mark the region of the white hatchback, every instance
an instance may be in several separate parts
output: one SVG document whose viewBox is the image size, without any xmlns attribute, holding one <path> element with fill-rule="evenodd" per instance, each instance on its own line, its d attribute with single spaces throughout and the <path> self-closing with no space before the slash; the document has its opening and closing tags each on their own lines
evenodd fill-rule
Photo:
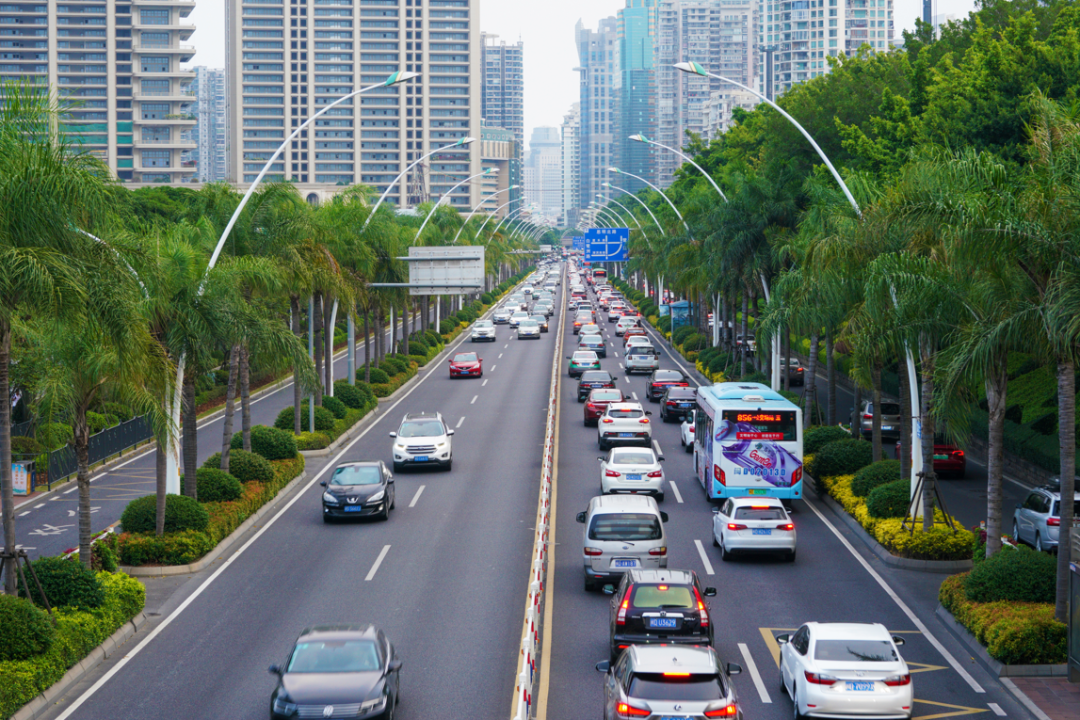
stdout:
<svg viewBox="0 0 1080 720">
<path fill-rule="evenodd" d="M 826 623 L 808 622 L 791 635 L 780 635 L 776 639 L 780 646 L 780 670 L 781 688 L 793 699 L 795 718 L 851 718 L 883 720 L 909 720 L 912 714 L 913 686 L 909 669 L 896 647 L 903 644 L 903 638 L 891 635 L 884 625 L 877 623 Z"/>
<path fill-rule="evenodd" d="M 664 473 L 661 463 L 663 457 L 658 457 L 652 448 L 619 447 L 611 449 L 606 457 L 599 456 L 601 488 L 602 494 L 637 494 L 652 495 L 659 503 L 664 501 Z"/>
<path fill-rule="evenodd" d="M 623 316 L 618 319 L 616 323 L 616 327 L 615 331 L 617 336 L 622 337 L 627 328 L 639 325 L 641 320 L 635 316 Z"/>
<path fill-rule="evenodd" d="M 720 548 L 721 560 L 728 561 L 734 552 L 762 552 L 781 553 L 789 561 L 794 561 L 796 556 L 796 530 L 783 504 L 778 498 L 759 497 L 730 497 L 719 507 L 713 508 L 713 545 Z"/>
<path fill-rule="evenodd" d="M 693 453 L 694 449 L 695 427 L 693 419 L 693 413 L 686 415 L 680 427 L 680 440 L 681 444 L 687 453 Z"/>
<path fill-rule="evenodd" d="M 601 450 L 606 450 L 616 445 L 642 445 L 649 448 L 652 444 L 652 427 L 649 418 L 651 411 L 645 411 L 640 403 L 631 402 L 609 404 L 598 422 L 598 445 Z"/>
</svg>

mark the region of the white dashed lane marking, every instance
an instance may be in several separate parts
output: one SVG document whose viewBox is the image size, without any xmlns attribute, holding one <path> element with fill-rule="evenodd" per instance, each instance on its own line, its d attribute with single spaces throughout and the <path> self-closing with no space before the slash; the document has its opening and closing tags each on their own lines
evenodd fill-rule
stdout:
<svg viewBox="0 0 1080 720">
<path fill-rule="evenodd" d="M 374 564 L 365 578 L 365 581 L 371 581 L 376 574 L 391 546 L 388 544 L 383 547 Z"/>
<path fill-rule="evenodd" d="M 474 396 L 470 402 L 470 404 L 474 404 L 478 398 L 478 395 L 474 395 Z"/>
<path fill-rule="evenodd" d="M 701 541 L 695 538 L 694 542 L 704 566 L 707 574 L 711 576 L 714 575 L 714 570 L 708 557 Z"/>
<path fill-rule="evenodd" d="M 667 481 L 675 497 L 677 502 L 681 504 L 684 502 L 680 492 L 675 482 L 673 481 Z"/>
<path fill-rule="evenodd" d="M 455 427 L 456 428 L 460 428 L 465 419 L 465 416 L 462 416 L 457 423 Z"/>
<path fill-rule="evenodd" d="M 1004 717 L 1008 714 L 996 703 L 988 703 L 988 707 L 993 711 L 995 715 L 1000 717 Z"/>
<path fill-rule="evenodd" d="M 482 383 L 482 387 L 487 386 L 485 385 L 489 382 L 488 381 L 486 378 Z"/>
<path fill-rule="evenodd" d="M 410 508 L 415 507 L 421 495 L 426 487 L 426 485 L 421 485 L 418 489 L 409 505 Z"/>
</svg>

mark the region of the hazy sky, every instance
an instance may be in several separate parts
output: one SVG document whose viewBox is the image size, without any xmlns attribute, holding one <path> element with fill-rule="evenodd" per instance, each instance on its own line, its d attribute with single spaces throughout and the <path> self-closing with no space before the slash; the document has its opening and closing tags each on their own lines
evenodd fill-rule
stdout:
<svg viewBox="0 0 1080 720">
<path fill-rule="evenodd" d="M 574 38 L 574 27 L 579 18 L 588 27 L 595 28 L 599 19 L 612 15 L 625 4 L 624 0 L 481 0 L 481 30 L 499 35 L 508 42 L 525 41 L 525 135 L 527 143 L 533 127 L 560 124 L 570 105 L 578 99 L 578 74 L 572 71 L 578 61 Z M 198 0 L 188 20 L 198 27 L 190 40 L 197 50 L 191 65 L 225 67 L 224 8 L 227 0 Z M 894 14 L 897 36 L 902 29 L 913 29 L 915 18 L 921 15 L 922 0 L 894 0 Z M 937 0 L 938 12 L 965 15 L 973 9 L 975 0 Z"/>
</svg>

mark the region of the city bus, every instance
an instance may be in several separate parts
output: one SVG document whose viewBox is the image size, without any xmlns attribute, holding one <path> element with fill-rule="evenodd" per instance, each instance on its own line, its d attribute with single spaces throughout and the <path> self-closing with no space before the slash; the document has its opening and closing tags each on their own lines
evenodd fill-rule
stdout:
<svg viewBox="0 0 1080 720">
<path fill-rule="evenodd" d="M 593 283 L 597 285 L 603 283 L 607 278 L 607 270 L 601 267 L 597 267 L 592 270 L 592 275 Z"/>
<path fill-rule="evenodd" d="M 699 388 L 694 415 L 695 433 L 694 449 L 695 472 L 710 501 L 730 497 L 759 496 L 779 498 L 786 503 L 802 496 L 803 462 L 802 410 L 796 405 L 761 383 L 728 382 Z"/>
</svg>

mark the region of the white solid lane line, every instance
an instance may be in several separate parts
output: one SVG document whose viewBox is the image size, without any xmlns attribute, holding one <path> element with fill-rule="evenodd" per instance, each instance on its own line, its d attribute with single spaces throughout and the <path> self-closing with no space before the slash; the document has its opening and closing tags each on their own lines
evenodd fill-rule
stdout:
<svg viewBox="0 0 1080 720">
<path fill-rule="evenodd" d="M 759 694 L 762 703 L 771 704 L 771 698 L 768 693 L 755 663 L 746 644 L 740 642 L 738 646 L 751 677 Z"/>
<path fill-rule="evenodd" d="M 388 544 L 383 547 L 370 571 L 365 578 L 365 581 L 371 581 L 374 577 L 388 552 L 391 546 Z"/>
<path fill-rule="evenodd" d="M 478 398 L 478 395 L 474 395 L 474 396 L 470 402 L 470 404 L 474 404 Z"/>
<path fill-rule="evenodd" d="M 988 703 L 988 707 L 994 712 L 994 714 L 1000 717 L 1004 717 L 1008 714 L 996 703 Z"/>
<path fill-rule="evenodd" d="M 465 419 L 465 416 L 462 416 L 457 423 L 455 427 L 456 428 L 460 428 Z"/>
<path fill-rule="evenodd" d="M 78 489 L 77 486 L 64 491 L 63 490 L 63 494 L 68 494 Z"/>
<path fill-rule="evenodd" d="M 488 381 L 486 378 L 482 383 L 482 387 L 487 386 L 485 385 L 489 382 Z"/>
<path fill-rule="evenodd" d="M 418 489 L 408 507 L 412 508 L 416 505 L 421 495 L 426 487 L 426 485 L 421 485 Z"/>
<path fill-rule="evenodd" d="M 684 502 L 680 492 L 675 482 L 669 480 L 668 483 L 675 497 L 677 502 L 681 504 Z"/>
<path fill-rule="evenodd" d="M 923 622 L 897 594 L 892 588 L 853 547 L 850 543 L 813 503 L 808 498 L 804 497 L 804 502 L 819 518 L 850 553 L 882 588 L 949 664 L 969 685 L 977 693 L 986 693 L 982 687 L 941 643 Z"/>
<path fill-rule="evenodd" d="M 714 570 L 708 557 L 701 541 L 695 538 L 694 542 L 707 573 L 710 576 L 714 575 Z"/>
<path fill-rule="evenodd" d="M 28 510 L 19 514 L 18 517 L 22 517 L 27 515 L 30 514 L 30 511 Z"/>
</svg>

